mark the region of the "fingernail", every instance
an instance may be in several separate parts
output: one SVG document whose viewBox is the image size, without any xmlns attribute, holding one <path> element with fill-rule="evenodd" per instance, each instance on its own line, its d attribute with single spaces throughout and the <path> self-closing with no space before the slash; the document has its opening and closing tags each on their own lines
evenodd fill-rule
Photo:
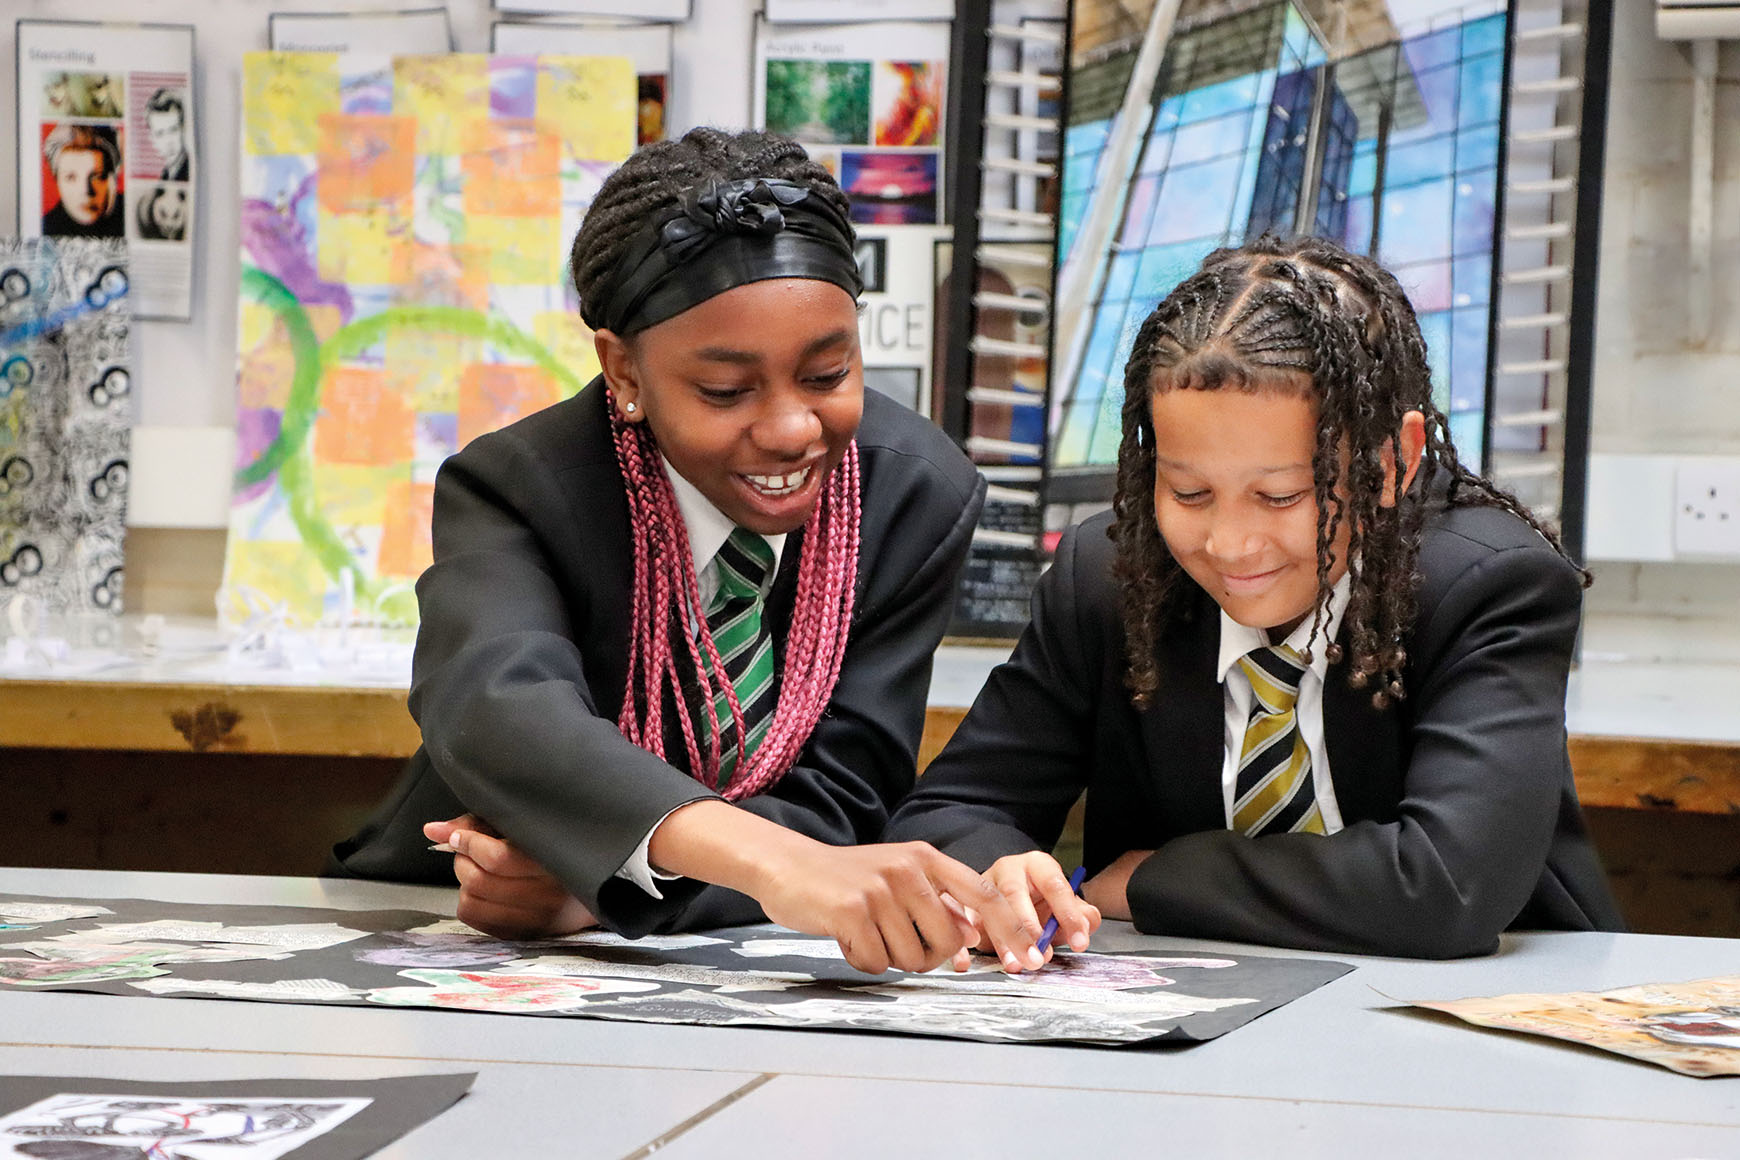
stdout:
<svg viewBox="0 0 1740 1160">
<path fill-rule="evenodd" d="M 1044 953 L 1035 946 L 1029 949 L 1027 956 L 1028 963 L 1031 968 L 1036 969 L 1044 965 L 1045 961 Z"/>
<path fill-rule="evenodd" d="M 1013 971 L 1019 970 L 1019 962 L 1013 952 L 1005 952 L 1003 959 L 1006 969 Z"/>
</svg>

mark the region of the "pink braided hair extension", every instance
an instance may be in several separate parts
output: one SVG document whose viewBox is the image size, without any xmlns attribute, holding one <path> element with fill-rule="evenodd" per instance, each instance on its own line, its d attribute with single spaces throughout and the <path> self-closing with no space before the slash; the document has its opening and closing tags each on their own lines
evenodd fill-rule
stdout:
<svg viewBox="0 0 1740 1160">
<path fill-rule="evenodd" d="M 702 608 L 692 552 L 677 503 L 649 428 L 621 421 L 612 394 L 606 392 L 614 444 L 627 495 L 635 550 L 628 670 L 618 725 L 625 738 L 664 759 L 662 708 L 665 689 L 672 691 L 693 777 L 717 790 L 721 760 L 714 674 L 725 672 Z M 830 701 L 848 639 L 854 602 L 860 535 L 860 481 L 856 442 L 829 478 L 806 524 L 794 606 L 775 712 L 767 735 L 721 793 L 732 802 L 765 791 L 791 768 Z M 673 624 L 680 629 L 711 724 L 702 754 L 687 699 L 683 696 L 671 640 Z M 721 683 L 738 739 L 746 736 L 741 705 L 728 679 Z"/>
</svg>

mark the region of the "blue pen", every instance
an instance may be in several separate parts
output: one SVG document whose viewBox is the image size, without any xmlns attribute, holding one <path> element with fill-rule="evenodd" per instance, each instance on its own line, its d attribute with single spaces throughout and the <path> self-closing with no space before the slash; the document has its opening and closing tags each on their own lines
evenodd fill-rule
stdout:
<svg viewBox="0 0 1740 1160">
<path fill-rule="evenodd" d="M 1049 947 L 1058 930 L 1058 921 L 1054 914 L 1046 923 L 1043 929 L 1042 934 L 1036 945 L 1042 955 Z M 1071 873 L 1069 883 L 1072 893 L 1078 892 L 1085 877 L 1085 867 L 1079 866 Z"/>
</svg>

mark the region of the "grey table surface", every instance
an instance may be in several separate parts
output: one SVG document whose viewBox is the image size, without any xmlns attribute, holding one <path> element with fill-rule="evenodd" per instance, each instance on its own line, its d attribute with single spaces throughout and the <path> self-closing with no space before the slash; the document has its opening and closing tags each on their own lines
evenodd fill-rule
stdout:
<svg viewBox="0 0 1740 1160">
<path fill-rule="evenodd" d="M 1574 933 L 1507 935 L 1497 955 L 1449 963 L 1339 956 L 1358 970 L 1220 1039 L 1196 1046 L 1135 1049 L 983 1044 L 888 1035 L 630 1024 L 603 1021 L 58 993 L 0 993 L 0 1073 L 167 1079 L 371 1076 L 468 1069 L 480 1072 L 471 1096 L 379 1156 L 430 1158 L 497 1156 L 870 1157 L 1052 1152 L 1221 1156 L 1403 1156 L 1740 1157 L 1740 1078 L 1698 1080 L 1587 1048 L 1465 1026 L 1433 1014 L 1397 1009 L 1395 1000 L 1578 990 L 1740 973 L 1740 940 Z M 452 911 L 453 891 L 315 879 L 0 869 L 0 894 Z M 1145 937 L 1112 923 L 1095 940 L 1100 949 L 1248 949 L 1229 944 Z"/>
</svg>

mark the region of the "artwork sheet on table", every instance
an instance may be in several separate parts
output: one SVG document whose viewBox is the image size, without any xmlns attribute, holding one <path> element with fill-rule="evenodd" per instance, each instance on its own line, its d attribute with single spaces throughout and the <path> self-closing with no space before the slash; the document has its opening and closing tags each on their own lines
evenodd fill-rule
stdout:
<svg viewBox="0 0 1740 1160">
<path fill-rule="evenodd" d="M 415 624 L 414 580 L 431 561 L 430 523 L 434 475 L 445 458 L 476 437 L 568 397 L 597 372 L 590 332 L 579 319 L 565 273 L 568 245 L 600 184 L 635 147 L 635 74 L 627 58 L 598 56 L 453 54 L 393 57 L 312 53 L 255 53 L 244 57 L 237 466 L 225 566 L 225 609 L 281 607 L 294 627 L 335 622 L 350 613 L 378 626 Z"/>
<path fill-rule="evenodd" d="M 391 51 L 406 54 L 440 54 L 452 51 L 454 46 L 448 11 L 445 6 L 392 12 L 330 13 L 274 12 L 268 18 L 268 47 L 274 51 L 346 53 Z"/>
<path fill-rule="evenodd" d="M 627 57 L 634 67 L 636 86 L 636 141 L 639 146 L 665 139 L 671 91 L 673 32 L 670 24 L 651 24 L 631 26 L 610 25 L 606 26 L 517 20 L 496 20 L 491 27 L 491 52 L 499 54 L 548 54 Z"/>
<path fill-rule="evenodd" d="M 19 20 L 16 28 L 18 236 L 125 238 L 130 245 L 131 311 L 136 317 L 186 320 L 191 317 L 194 237 L 202 222 L 196 195 L 198 106 L 194 81 L 194 30 L 191 25 L 125 24 Z"/>
<path fill-rule="evenodd" d="M 1192 952 L 1061 953 L 1042 971 L 1006 977 L 991 957 L 977 957 L 969 972 L 862 974 L 846 964 L 833 940 L 762 926 L 628 940 L 602 930 L 536 941 L 501 941 L 434 914 L 403 910 L 359 912 L 306 908 L 181 904 L 132 899 L 74 900 L 0 895 L 0 992 L 53 990 L 359 1006 L 380 1006 L 600 1018 L 638 1022 L 880 1031 L 991 1042 L 1072 1042 L 1108 1045 L 1211 1040 L 1354 969 L 1340 962 L 1248 955 L 1221 957 Z"/>
<path fill-rule="evenodd" d="M 115 615 L 121 611 L 131 412 L 130 301 L 132 282 L 125 239 L 39 237 L 32 239 L 0 239 L 0 608 L 6 615 L 6 640 L 0 668 L 12 669 L 70 659 L 70 645 L 46 638 L 43 625 L 50 618 L 89 613 Z"/>
<path fill-rule="evenodd" d="M 1475 1025 L 1564 1040 L 1643 1060 L 1693 1077 L 1740 1076 L 1740 975 L 1676 982 L 1642 984 L 1605 991 L 1550 994 L 1520 994 L 1456 1000 L 1411 1002 L 1411 1006 L 1444 1012 Z"/>
<path fill-rule="evenodd" d="M 156 1160 L 362 1160 L 439 1114 L 466 1094 L 477 1076 L 473 1072 L 350 1081 L 291 1079 L 155 1082 L 85 1076 L 0 1076 L 0 1159 L 131 1157 Z"/>
<path fill-rule="evenodd" d="M 753 115 L 758 126 L 795 138 L 832 173 L 851 200 L 854 223 L 877 226 L 936 225 L 943 223 L 943 156 L 950 33 L 949 23 L 888 22 L 825 26 L 757 24 Z"/>
</svg>

